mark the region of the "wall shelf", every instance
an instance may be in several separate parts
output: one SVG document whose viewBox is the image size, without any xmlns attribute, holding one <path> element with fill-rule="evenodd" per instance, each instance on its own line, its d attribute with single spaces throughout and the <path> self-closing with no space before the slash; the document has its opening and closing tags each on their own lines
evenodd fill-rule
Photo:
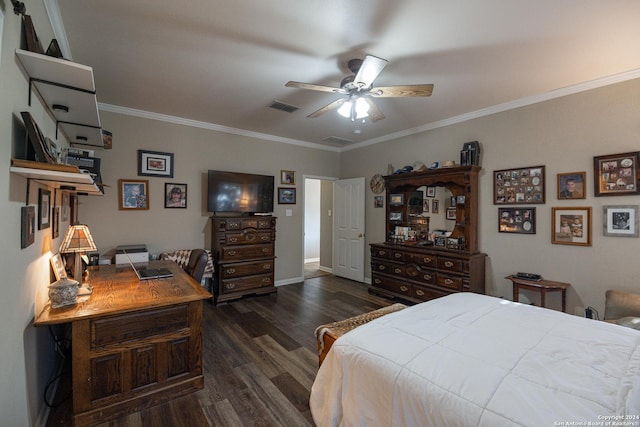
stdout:
<svg viewBox="0 0 640 427">
<path fill-rule="evenodd" d="M 37 91 L 56 120 L 56 139 L 59 129 L 65 134 L 72 146 L 76 145 L 90 147 L 103 148 L 100 118 L 98 113 L 96 93 L 92 68 L 84 65 L 61 59 L 16 48 L 16 55 L 29 77 L 29 105 L 31 105 L 32 94 L 33 88 Z"/>
<path fill-rule="evenodd" d="M 83 173 L 79 172 L 75 166 L 77 172 L 69 172 L 75 167 L 66 165 L 49 165 L 44 163 L 13 159 L 11 168 L 9 172 L 17 174 L 26 178 L 30 181 L 32 180 L 48 187 L 79 194 L 96 195 L 103 195 L 103 189 L 95 181 L 91 174 Z M 31 163 L 41 163 L 41 165 L 35 165 L 35 167 L 27 167 Z M 46 170 L 43 166 L 49 167 Z"/>
</svg>

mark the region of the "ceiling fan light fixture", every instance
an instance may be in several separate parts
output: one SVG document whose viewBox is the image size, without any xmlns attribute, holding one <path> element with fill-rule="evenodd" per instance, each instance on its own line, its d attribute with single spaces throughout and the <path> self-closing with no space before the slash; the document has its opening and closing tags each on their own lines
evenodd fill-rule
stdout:
<svg viewBox="0 0 640 427">
<path fill-rule="evenodd" d="M 344 117 L 349 118 L 353 121 L 366 118 L 370 115 L 368 114 L 370 107 L 369 105 L 363 98 L 359 97 L 352 101 L 350 100 L 343 103 L 341 107 L 338 109 L 338 113 Z"/>
</svg>

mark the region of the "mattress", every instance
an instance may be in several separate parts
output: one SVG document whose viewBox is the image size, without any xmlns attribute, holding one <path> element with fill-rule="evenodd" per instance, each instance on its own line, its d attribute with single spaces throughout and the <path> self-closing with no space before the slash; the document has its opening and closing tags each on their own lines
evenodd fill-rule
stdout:
<svg viewBox="0 0 640 427">
<path fill-rule="evenodd" d="M 640 331 L 607 323 L 473 293 L 458 293 L 419 304 L 374 320 L 343 335 L 333 345 L 317 374 L 310 397 L 310 409 L 317 426 L 543 426 L 604 424 L 609 421 L 627 421 L 632 423 L 616 425 L 640 425 Z"/>
</svg>

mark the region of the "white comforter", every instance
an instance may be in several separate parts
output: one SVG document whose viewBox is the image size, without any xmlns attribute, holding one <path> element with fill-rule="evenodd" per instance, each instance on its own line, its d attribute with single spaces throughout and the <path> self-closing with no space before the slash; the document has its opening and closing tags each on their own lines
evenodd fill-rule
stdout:
<svg viewBox="0 0 640 427">
<path fill-rule="evenodd" d="M 312 388 L 310 406 L 314 420 L 318 426 L 498 426 L 623 425 L 640 426 L 640 331 L 606 323 L 472 293 L 458 293 L 410 307 L 374 320 L 347 333 L 335 342 L 319 370 Z"/>
</svg>

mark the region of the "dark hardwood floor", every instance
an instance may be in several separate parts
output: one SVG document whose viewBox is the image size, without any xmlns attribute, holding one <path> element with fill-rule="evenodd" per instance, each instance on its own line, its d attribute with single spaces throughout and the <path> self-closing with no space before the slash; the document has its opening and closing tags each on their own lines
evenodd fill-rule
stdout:
<svg viewBox="0 0 640 427">
<path fill-rule="evenodd" d="M 217 306 L 204 301 L 203 360 L 205 383 L 204 389 L 157 406 L 100 425 L 100 427 L 126 427 L 151 426 L 155 427 L 242 426 L 314 426 L 308 405 L 308 398 L 318 367 L 317 347 L 314 332 L 317 326 L 350 317 L 389 305 L 393 302 L 367 293 L 367 285 L 328 275 L 306 279 L 303 283 L 280 286 L 276 294 L 245 298 Z M 52 409 L 46 426 L 71 426 L 71 400 L 67 399 L 57 408 Z M 60 385 L 58 395 L 68 393 L 68 387 Z"/>
</svg>

